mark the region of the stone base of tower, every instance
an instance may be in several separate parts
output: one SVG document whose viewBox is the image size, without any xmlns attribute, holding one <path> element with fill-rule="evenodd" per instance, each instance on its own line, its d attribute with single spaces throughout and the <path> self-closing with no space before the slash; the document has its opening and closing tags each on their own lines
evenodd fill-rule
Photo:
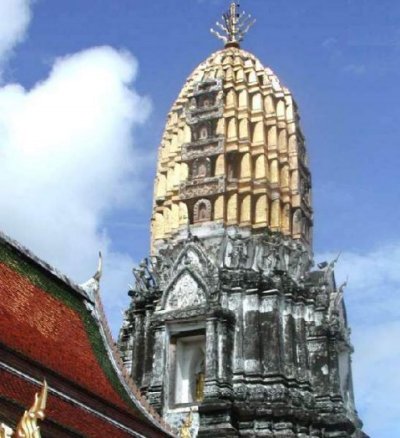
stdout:
<svg viewBox="0 0 400 438">
<path fill-rule="evenodd" d="M 177 427 L 191 414 L 197 420 L 191 436 L 206 437 L 359 438 L 364 436 L 354 405 L 351 372 L 351 347 L 342 297 L 343 287 L 336 287 L 333 270 L 334 262 L 322 264 L 320 270 L 310 271 L 310 255 L 308 246 L 277 233 L 245 234 L 232 230 L 223 236 L 200 239 L 191 235 L 160 250 L 151 261 L 143 262 L 136 271 L 137 283 L 132 293 L 133 303 L 127 312 L 119 343 L 127 367 L 149 401 L 165 419 Z"/>
</svg>

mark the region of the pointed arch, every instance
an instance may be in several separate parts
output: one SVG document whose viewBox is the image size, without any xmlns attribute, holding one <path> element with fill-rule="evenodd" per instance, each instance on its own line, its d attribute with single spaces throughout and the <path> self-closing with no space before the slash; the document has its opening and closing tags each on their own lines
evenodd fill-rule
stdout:
<svg viewBox="0 0 400 438">
<path fill-rule="evenodd" d="M 252 110 L 257 111 L 261 111 L 263 108 L 262 101 L 262 97 L 261 93 L 257 93 L 252 96 Z"/>
<path fill-rule="evenodd" d="M 248 93 L 246 89 L 240 91 L 239 96 L 239 108 L 247 108 L 248 106 Z"/>
<path fill-rule="evenodd" d="M 251 158 L 250 153 L 246 153 L 242 155 L 241 163 L 240 174 L 240 178 L 251 178 Z"/>
<path fill-rule="evenodd" d="M 217 176 L 224 175 L 225 173 L 225 155 L 223 154 L 219 154 L 216 160 L 215 169 L 215 175 Z"/>
<path fill-rule="evenodd" d="M 249 85 L 254 84 L 258 83 L 256 71 L 255 70 L 251 70 L 248 75 L 248 81 Z"/>
<path fill-rule="evenodd" d="M 247 118 L 243 118 L 245 119 L 241 119 L 239 123 L 239 138 L 242 139 L 248 139 L 249 137 L 249 122 Z"/>
<path fill-rule="evenodd" d="M 236 81 L 239 82 L 243 82 L 245 79 L 244 71 L 241 67 L 237 72 L 236 77 Z"/>
<path fill-rule="evenodd" d="M 267 175 L 266 172 L 266 159 L 264 154 L 260 154 L 262 155 L 258 155 L 255 159 L 255 179 L 265 179 Z"/>
<path fill-rule="evenodd" d="M 271 208 L 271 227 L 277 229 L 280 227 L 281 221 L 281 211 L 280 200 L 276 199 L 272 201 Z"/>
<path fill-rule="evenodd" d="M 293 153 L 297 151 L 297 139 L 295 134 L 294 134 L 289 137 L 289 153 Z"/>
<path fill-rule="evenodd" d="M 275 184 L 279 183 L 279 166 L 278 161 L 277 159 L 273 159 L 271 162 L 270 167 L 270 179 L 271 183 Z"/>
<path fill-rule="evenodd" d="M 241 201 L 240 218 L 240 222 L 243 223 L 250 223 L 251 219 L 251 194 L 244 196 Z"/>
<path fill-rule="evenodd" d="M 278 140 L 278 146 L 280 151 L 287 151 L 287 133 L 286 129 L 282 129 L 281 131 L 280 129 Z"/>
<path fill-rule="evenodd" d="M 280 118 L 284 118 L 285 116 L 285 105 L 284 101 L 280 99 L 277 104 L 277 117 Z"/>
<path fill-rule="evenodd" d="M 231 67 L 228 67 L 225 73 L 225 80 L 228 81 L 232 81 L 234 79 L 234 75 L 233 70 Z"/>
<path fill-rule="evenodd" d="M 235 223 L 237 223 L 238 213 L 237 198 L 237 194 L 235 193 L 229 196 L 227 207 L 227 218 L 228 222 Z"/>
<path fill-rule="evenodd" d="M 237 103 L 237 98 L 236 93 L 234 89 L 230 89 L 227 94 L 226 99 L 226 106 L 229 107 L 231 106 L 236 107 Z"/>
<path fill-rule="evenodd" d="M 235 117 L 232 117 L 229 121 L 228 123 L 227 136 L 228 139 L 236 139 L 237 137 L 237 122 Z"/>
<path fill-rule="evenodd" d="M 268 210 L 267 195 L 264 194 L 257 197 L 255 208 L 255 223 L 258 224 L 263 223 L 267 223 L 268 215 Z"/>
<path fill-rule="evenodd" d="M 265 104 L 264 102 L 265 107 L 265 111 L 267 115 L 271 115 L 275 113 L 275 109 L 274 100 L 272 96 L 273 95 L 269 95 L 265 97 Z"/>
<path fill-rule="evenodd" d="M 268 131 L 268 144 L 269 148 L 275 148 L 277 143 L 277 130 L 276 126 L 271 126 Z"/>
<path fill-rule="evenodd" d="M 281 171 L 281 175 L 280 182 L 282 188 L 289 188 L 290 181 L 289 172 L 289 166 L 290 165 L 286 164 L 282 167 Z"/>
<path fill-rule="evenodd" d="M 255 143 L 260 144 L 264 144 L 265 140 L 264 133 L 264 123 L 261 121 L 255 123 L 253 131 L 253 135 L 252 142 Z"/>
<path fill-rule="evenodd" d="M 214 206 L 214 220 L 218 221 L 219 220 L 223 220 L 224 216 L 224 199 L 223 195 L 219 195 L 215 201 Z"/>
</svg>

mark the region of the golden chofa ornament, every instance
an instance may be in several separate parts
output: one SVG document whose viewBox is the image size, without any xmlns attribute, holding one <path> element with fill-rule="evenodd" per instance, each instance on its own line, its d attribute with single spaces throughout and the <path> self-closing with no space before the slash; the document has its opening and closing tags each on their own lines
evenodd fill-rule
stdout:
<svg viewBox="0 0 400 438">
<path fill-rule="evenodd" d="M 43 386 L 40 392 L 35 394 L 35 401 L 29 410 L 25 411 L 16 429 L 15 433 L 13 433 L 12 429 L 2 423 L 0 426 L 0 438 L 41 438 L 40 428 L 37 424 L 38 420 L 43 420 L 45 417 L 45 410 L 47 401 L 48 389 L 47 383 L 44 380 Z"/>
<path fill-rule="evenodd" d="M 244 36 L 254 24 L 256 20 L 252 20 L 251 15 L 246 15 L 245 11 L 239 14 L 238 10 L 240 7 L 239 3 L 232 2 L 229 9 L 222 17 L 224 23 L 216 22 L 217 27 L 222 31 L 222 34 L 214 29 L 210 29 L 211 33 L 224 42 L 226 47 L 239 47 L 239 43 L 243 40 Z"/>
</svg>

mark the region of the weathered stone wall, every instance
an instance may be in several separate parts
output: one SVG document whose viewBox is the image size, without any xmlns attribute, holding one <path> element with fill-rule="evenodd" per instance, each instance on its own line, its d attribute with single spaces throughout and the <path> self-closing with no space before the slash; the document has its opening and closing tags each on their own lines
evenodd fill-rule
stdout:
<svg viewBox="0 0 400 438">
<path fill-rule="evenodd" d="M 348 437 L 360 430 L 360 422 L 354 409 L 350 362 L 351 347 L 342 298 L 344 288 L 336 286 L 333 272 L 334 262 L 322 264 L 320 270 L 310 271 L 311 261 L 307 247 L 279 233 L 241 233 L 232 227 L 224 235 L 201 240 L 191 235 L 173 245 L 169 244 L 135 271 L 136 287 L 131 293 L 133 300 L 120 335 L 120 349 L 133 376 L 154 407 L 167 418 L 183 419 L 190 408 L 199 413 L 199 436 L 283 436 Z M 174 406 L 168 394 L 172 383 L 170 343 L 172 334 L 189 332 L 200 328 L 205 332 L 206 357 L 204 401 L 187 406 Z"/>
</svg>

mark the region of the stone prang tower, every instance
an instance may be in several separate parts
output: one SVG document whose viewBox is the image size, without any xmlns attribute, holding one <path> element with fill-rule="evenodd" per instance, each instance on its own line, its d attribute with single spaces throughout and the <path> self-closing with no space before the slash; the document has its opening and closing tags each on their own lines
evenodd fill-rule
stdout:
<svg viewBox="0 0 400 438">
<path fill-rule="evenodd" d="M 233 2 L 215 34 L 225 42 L 225 48 L 213 54 L 191 74 L 170 111 L 159 151 L 152 220 L 152 253 L 134 271 L 137 283 L 130 293 L 132 300 L 120 332 L 119 346 L 128 370 L 150 402 L 168 422 L 179 428 L 184 421 L 192 437 L 287 437 L 354 438 L 365 437 L 354 404 L 351 368 L 352 348 L 343 300 L 343 286 L 337 287 L 334 276 L 334 261 L 322 263 L 313 271 L 312 240 L 311 178 L 297 106 L 290 92 L 269 68 L 265 68 L 257 58 L 238 46 L 251 23 Z"/>
</svg>

